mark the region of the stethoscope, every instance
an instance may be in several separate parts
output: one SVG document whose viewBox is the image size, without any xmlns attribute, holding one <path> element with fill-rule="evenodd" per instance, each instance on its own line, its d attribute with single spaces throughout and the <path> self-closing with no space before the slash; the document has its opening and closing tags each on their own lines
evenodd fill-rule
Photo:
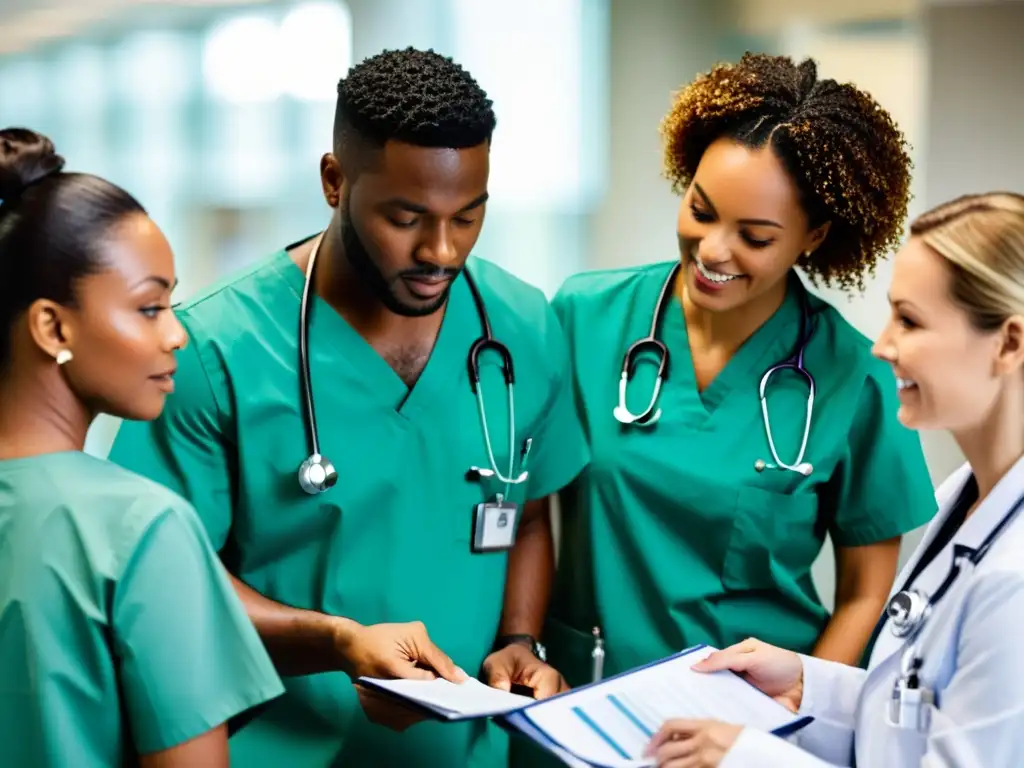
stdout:
<svg viewBox="0 0 1024 768">
<path fill-rule="evenodd" d="M 935 607 L 947 593 L 960 574 L 965 563 L 975 568 L 1024 506 L 1024 495 L 1022 495 L 978 547 L 974 548 L 959 544 L 954 545 L 952 563 L 945 578 L 933 595 L 929 596 L 920 590 L 905 588 L 892 597 L 887 605 L 883 621 L 888 618 L 893 634 L 899 638 L 907 638 L 900 662 L 900 673 L 894 684 L 889 705 L 889 721 L 892 726 L 926 731 L 930 723 L 930 707 L 922 705 L 934 704 L 934 691 L 921 684 L 920 673 L 924 663 L 920 639 L 927 622 Z"/>
<path fill-rule="evenodd" d="M 803 461 L 806 450 L 812 418 L 815 392 L 815 382 L 804 361 L 805 351 L 813 332 L 805 288 L 801 287 L 799 294 L 800 308 L 800 329 L 796 347 L 790 356 L 767 369 L 760 380 L 759 396 L 764 426 L 773 462 L 769 463 L 761 459 L 755 460 L 754 469 L 759 472 L 769 469 L 790 470 L 808 477 L 813 471 L 813 465 Z M 669 365 L 669 351 L 657 335 L 671 299 L 671 290 L 682 263 L 677 263 L 670 271 L 661 288 L 648 334 L 632 344 L 624 355 L 619 383 L 619 401 L 612 413 L 621 424 L 650 427 L 660 419 L 663 411 L 657 405 L 664 380 L 668 379 Z M 780 460 L 773 438 L 765 391 L 772 375 L 783 370 L 792 370 L 802 375 L 808 386 L 803 435 L 798 455 L 791 465 Z M 635 370 L 638 355 L 645 350 L 653 351 L 658 359 L 658 367 L 652 396 L 645 410 L 638 414 L 631 413 L 627 405 L 627 388 Z"/>
<path fill-rule="evenodd" d="M 471 389 L 476 397 L 483 435 L 490 467 L 471 467 L 470 472 L 481 478 L 496 478 L 507 486 L 523 483 L 530 476 L 526 470 L 513 478 L 515 453 L 514 371 L 512 357 L 508 348 L 494 337 L 482 298 L 474 281 L 467 270 L 462 270 L 472 295 L 483 333 L 470 347 L 467 362 Z M 338 475 L 333 463 L 321 454 L 311 381 L 308 341 L 310 295 L 315 264 L 322 238 L 321 233 L 312 249 L 308 261 L 300 307 L 299 338 L 299 361 L 310 453 L 300 466 L 298 472 L 299 485 L 307 494 L 316 495 L 336 485 Z M 509 464 L 506 475 L 498 469 L 489 434 L 480 378 L 479 356 L 488 349 L 498 354 L 502 361 L 502 371 L 506 385 L 508 402 Z M 520 460 L 524 462 L 532 441 L 528 440 Z"/>
</svg>

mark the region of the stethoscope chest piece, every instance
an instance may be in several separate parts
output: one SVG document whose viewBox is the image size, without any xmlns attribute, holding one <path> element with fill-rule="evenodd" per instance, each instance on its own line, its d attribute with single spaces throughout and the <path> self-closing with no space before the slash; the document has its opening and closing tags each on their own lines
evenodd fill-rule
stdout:
<svg viewBox="0 0 1024 768">
<path fill-rule="evenodd" d="M 330 460 L 317 453 L 313 453 L 300 466 L 298 473 L 299 483 L 303 491 L 311 495 L 316 495 L 329 489 L 337 483 L 337 472 Z"/>
<path fill-rule="evenodd" d="M 913 633 L 921 627 L 926 619 L 929 608 L 929 601 L 923 594 L 916 590 L 900 591 L 891 598 L 885 609 L 894 635 L 900 639 Z"/>
</svg>

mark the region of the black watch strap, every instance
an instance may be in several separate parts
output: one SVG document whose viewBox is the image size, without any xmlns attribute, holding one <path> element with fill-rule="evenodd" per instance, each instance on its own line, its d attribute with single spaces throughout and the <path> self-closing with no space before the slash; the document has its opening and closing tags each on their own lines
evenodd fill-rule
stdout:
<svg viewBox="0 0 1024 768">
<path fill-rule="evenodd" d="M 499 636 L 494 643 L 493 650 L 498 651 L 514 644 L 518 644 L 526 646 L 530 651 L 542 661 L 546 661 L 546 650 L 542 644 L 534 637 L 528 634 L 509 634 Z"/>
</svg>

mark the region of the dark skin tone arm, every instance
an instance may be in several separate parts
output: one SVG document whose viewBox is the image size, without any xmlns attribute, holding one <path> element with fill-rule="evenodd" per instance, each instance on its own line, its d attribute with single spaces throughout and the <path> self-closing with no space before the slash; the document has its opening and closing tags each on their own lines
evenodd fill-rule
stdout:
<svg viewBox="0 0 1024 768">
<path fill-rule="evenodd" d="M 509 555 L 506 584 L 499 635 L 526 634 L 538 638 L 542 631 L 554 574 L 554 550 L 550 515 L 551 501 L 547 498 L 524 504 L 523 515 L 515 543 Z M 516 684 L 532 690 L 535 698 L 542 699 L 566 689 L 567 685 L 559 673 L 536 657 L 526 643 L 515 643 L 490 655 L 484 662 L 482 678 L 493 686 L 506 691 Z"/>
<path fill-rule="evenodd" d="M 465 678 L 448 656 L 433 645 L 422 622 L 376 624 L 364 626 L 353 620 L 290 607 L 267 598 L 231 575 L 232 582 L 279 673 L 283 676 L 296 676 L 341 670 L 354 679 L 362 676 L 386 678 L 429 679 L 439 676 L 458 683 Z"/>
<path fill-rule="evenodd" d="M 813 656 L 852 665 L 859 664 L 878 619 L 882 612 L 897 571 L 900 536 L 877 543 L 855 547 L 836 547 L 836 584 L 835 609 L 832 617 L 814 647 Z"/>
<path fill-rule="evenodd" d="M 348 619 L 323 614 L 313 611 L 293 608 L 265 597 L 232 575 L 232 583 L 279 673 L 283 676 L 299 676 L 337 670 L 345 665 L 339 649 L 350 643 L 352 635 L 359 625 Z M 351 674 L 351 668 L 342 670 Z"/>
<path fill-rule="evenodd" d="M 527 502 L 524 506 L 523 517 L 515 544 L 509 554 L 507 577 L 499 635 L 524 634 L 539 637 L 542 631 L 554 574 L 554 548 L 551 523 L 549 498 Z"/>
</svg>

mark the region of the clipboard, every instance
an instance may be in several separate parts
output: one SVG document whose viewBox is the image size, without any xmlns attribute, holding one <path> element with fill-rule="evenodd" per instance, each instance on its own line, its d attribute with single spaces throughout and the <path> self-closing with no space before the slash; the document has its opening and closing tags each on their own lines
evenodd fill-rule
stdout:
<svg viewBox="0 0 1024 768">
<path fill-rule="evenodd" d="M 360 678 L 358 683 L 387 695 L 431 719 L 449 722 L 491 718 L 503 729 L 531 741 L 566 764 L 580 768 L 619 768 L 654 765 L 640 756 L 643 748 L 666 718 L 699 716 L 735 722 L 785 737 L 813 722 L 811 716 L 796 716 L 735 673 L 723 672 L 706 675 L 689 670 L 694 662 L 716 650 L 702 643 L 646 665 L 538 701 L 489 688 L 478 680 L 468 680 L 465 687 L 445 681 L 395 681 Z M 711 706 L 711 713 L 691 714 L 694 690 Z M 669 669 L 665 667 L 685 659 L 689 661 Z"/>
<path fill-rule="evenodd" d="M 617 753 L 615 760 L 589 760 L 563 741 L 559 734 L 546 729 L 531 713 L 560 700 L 568 704 L 575 700 L 593 699 L 595 694 L 613 698 L 622 688 L 622 683 L 643 673 L 685 658 L 708 654 L 716 649 L 704 644 L 699 644 L 667 657 L 595 682 L 584 685 L 495 718 L 496 722 L 506 730 L 533 741 L 536 745 L 558 757 L 567 765 L 585 768 L 618 768 L 622 766 L 652 766 L 654 761 L 640 758 L 615 744 L 611 751 Z M 752 693 L 751 701 L 762 699 L 772 703 L 768 707 L 778 708 L 780 721 L 777 727 L 764 730 L 781 738 L 791 735 L 813 722 L 813 717 L 794 715 L 755 687 L 734 673 L 725 673 Z M 644 726 L 627 707 L 620 707 L 617 705 L 624 720 L 636 727 L 646 743 L 661 724 L 651 722 Z M 594 729 L 599 739 L 606 743 L 615 741 L 614 736 L 602 732 L 601 724 L 592 722 L 586 726 Z M 716 719 L 729 719 L 723 716 Z"/>
</svg>

